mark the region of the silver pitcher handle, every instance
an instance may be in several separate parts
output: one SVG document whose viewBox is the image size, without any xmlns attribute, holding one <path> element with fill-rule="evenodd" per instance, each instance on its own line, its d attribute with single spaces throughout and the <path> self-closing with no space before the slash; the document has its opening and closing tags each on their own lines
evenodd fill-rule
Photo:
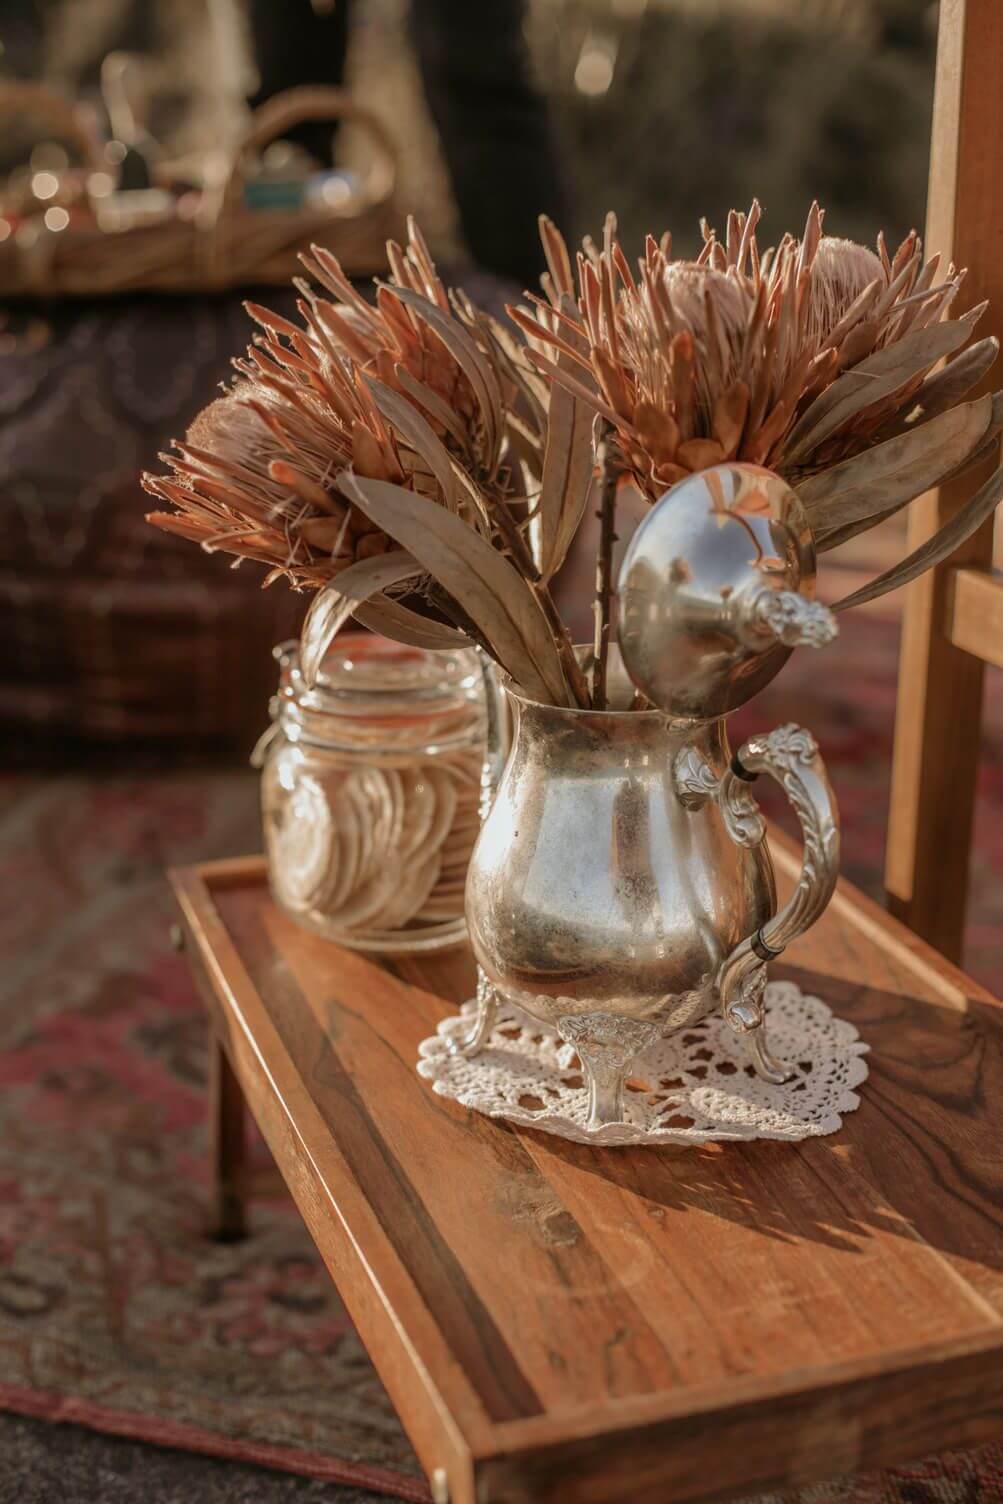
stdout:
<svg viewBox="0 0 1003 1504">
<path fill-rule="evenodd" d="M 482 767 L 479 815 L 481 823 L 487 819 L 507 761 L 510 743 L 508 711 L 495 666 L 482 649 L 477 648 L 477 655 L 481 673 L 486 715 L 486 752 Z M 451 1053 L 470 1057 L 479 1053 L 490 1035 L 498 1012 L 498 999 L 496 991 L 478 965 L 474 1021 L 466 1033 L 452 1033 L 447 1036 L 447 1047 Z"/>
<path fill-rule="evenodd" d="M 482 768 L 481 785 L 480 817 L 482 824 L 490 809 L 507 761 L 510 744 L 508 708 L 500 686 L 496 667 L 483 650 L 477 647 L 476 651 L 482 679 L 486 719 L 486 757 Z"/>
<path fill-rule="evenodd" d="M 736 754 L 719 787 L 718 799 L 733 838 L 744 846 L 756 846 L 765 836 L 765 822 L 747 786 L 761 773 L 767 773 L 783 786 L 799 818 L 805 843 L 802 867 L 793 895 L 783 909 L 733 950 L 719 971 L 718 984 L 725 1019 L 741 1033 L 761 1029 L 765 965 L 818 919 L 832 896 L 839 870 L 840 840 L 838 810 L 816 742 L 808 731 L 789 723 L 764 736 L 750 737 Z"/>
</svg>

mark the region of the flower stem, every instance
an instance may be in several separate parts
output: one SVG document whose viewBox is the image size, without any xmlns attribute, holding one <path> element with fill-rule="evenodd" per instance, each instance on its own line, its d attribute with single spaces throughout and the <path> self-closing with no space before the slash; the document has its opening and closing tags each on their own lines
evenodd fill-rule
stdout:
<svg viewBox="0 0 1003 1504">
<path fill-rule="evenodd" d="M 617 539 L 615 531 L 616 493 L 620 472 L 620 460 L 611 425 L 604 419 L 596 452 L 601 480 L 600 505 L 597 515 L 600 521 L 600 537 L 596 574 L 595 623 L 592 701 L 594 710 L 607 709 L 607 674 L 612 612 L 612 595 L 613 549 Z"/>
</svg>

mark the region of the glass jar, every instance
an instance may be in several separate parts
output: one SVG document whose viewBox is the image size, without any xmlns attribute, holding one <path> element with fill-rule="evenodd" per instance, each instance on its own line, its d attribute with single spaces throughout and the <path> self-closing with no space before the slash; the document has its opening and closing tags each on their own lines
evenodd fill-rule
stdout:
<svg viewBox="0 0 1003 1504">
<path fill-rule="evenodd" d="M 326 657 L 314 689 L 307 690 L 299 668 L 297 643 L 285 643 L 275 650 L 281 669 L 280 686 L 271 706 L 273 724 L 261 757 L 263 827 L 271 888 L 276 902 L 300 923 L 343 945 L 369 950 L 428 951 L 465 938 L 464 891 L 468 861 L 479 829 L 487 721 L 481 666 L 474 650 L 427 652 L 361 633 L 340 635 Z"/>
</svg>

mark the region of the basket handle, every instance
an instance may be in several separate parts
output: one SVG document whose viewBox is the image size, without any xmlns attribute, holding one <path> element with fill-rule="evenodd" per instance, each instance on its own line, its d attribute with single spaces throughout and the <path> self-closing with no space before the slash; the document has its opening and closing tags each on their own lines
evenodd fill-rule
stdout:
<svg viewBox="0 0 1003 1504">
<path fill-rule="evenodd" d="M 245 171 L 248 161 L 274 139 L 279 139 L 291 128 L 306 121 L 327 120 L 352 120 L 364 128 L 377 147 L 377 157 L 364 185 L 364 195 L 368 202 L 375 203 L 389 199 L 393 192 L 397 175 L 399 155 L 395 140 L 379 117 L 359 103 L 347 92 L 330 86 L 304 85 L 284 91 L 264 102 L 253 114 L 246 131 L 235 152 L 225 192 L 226 201 L 231 204 L 242 194 Z"/>
<path fill-rule="evenodd" d="M 75 148 L 85 165 L 95 171 L 104 167 L 101 142 L 95 129 L 91 127 L 78 107 L 60 95 L 34 83 L 8 79 L 0 83 L 0 116 L 36 116 L 45 118 L 59 138 Z"/>
</svg>

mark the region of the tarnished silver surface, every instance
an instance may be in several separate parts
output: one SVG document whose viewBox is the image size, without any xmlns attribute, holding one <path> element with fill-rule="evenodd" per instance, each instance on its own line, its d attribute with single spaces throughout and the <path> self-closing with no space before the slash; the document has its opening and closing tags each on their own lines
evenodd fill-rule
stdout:
<svg viewBox="0 0 1003 1504">
<path fill-rule="evenodd" d="M 624 1115 L 625 1077 L 636 1056 L 656 1041 L 662 1032 L 657 1022 L 638 1022 L 624 1016 L 596 1013 L 565 1016 L 558 1021 L 558 1028 L 563 1039 L 578 1052 L 588 1084 L 588 1127 L 595 1128 L 607 1123 L 622 1122 Z"/>
<path fill-rule="evenodd" d="M 621 1119 L 623 1080 L 635 1055 L 658 1034 L 690 1026 L 719 1005 L 735 1030 L 747 1036 L 750 1059 L 764 1079 L 782 1081 L 788 1076 L 766 1046 L 761 1000 L 766 978 L 764 954 L 777 953 L 818 916 L 831 894 L 838 866 L 838 818 L 821 760 L 809 734 L 792 725 L 745 743 L 738 764 L 749 773 L 768 772 L 782 783 L 796 807 L 805 835 L 805 861 L 795 894 L 779 915 L 761 815 L 748 785 L 731 766 L 724 721 L 680 723 L 657 712 L 597 713 L 539 705 L 507 689 L 516 724 L 512 750 L 472 857 L 467 880 L 466 909 L 470 940 L 482 972 L 476 1025 L 457 1047 L 476 1052 L 489 1032 L 499 994 L 557 1032 L 578 1051 L 589 1086 L 592 1127 Z"/>
<path fill-rule="evenodd" d="M 774 677 L 796 644 L 819 646 L 836 635 L 835 617 L 814 601 L 815 549 L 805 513 L 797 495 L 775 474 L 752 465 L 731 463 L 700 472 L 674 486 L 640 524 L 625 555 L 619 577 L 619 643 L 628 675 L 652 704 L 676 716 L 711 720 L 746 702 Z"/>
<path fill-rule="evenodd" d="M 688 810 L 675 786 L 673 767 L 683 748 L 692 747 L 722 781 L 729 759 L 723 722 L 690 725 L 670 721 L 658 712 L 587 712 L 543 706 L 507 690 L 516 718 L 514 743 L 496 797 L 474 850 L 467 881 L 466 908 L 471 944 L 485 976 L 504 996 L 575 1043 L 596 1093 L 597 1112 L 614 1112 L 618 1091 L 600 1087 L 600 1058 L 612 1048 L 607 1023 L 586 1051 L 575 1018 L 600 1016 L 666 1031 L 695 1022 L 717 1003 L 716 975 L 729 952 L 770 918 L 775 906 L 773 875 L 766 848 L 736 845 L 716 799 Z M 652 1031 L 630 1029 L 635 1046 Z M 463 1044 L 474 1047 L 482 1028 Z"/>
<path fill-rule="evenodd" d="M 840 838 L 837 807 L 818 748 L 811 734 L 794 724 L 787 724 L 764 736 L 751 737 L 739 750 L 736 763 L 749 774 L 767 773 L 782 785 L 799 817 L 804 841 L 802 868 L 792 896 L 782 910 L 740 943 L 721 968 L 718 985 L 726 1018 L 738 1027 L 760 1031 L 754 1046 L 763 1053 L 761 995 L 766 979 L 765 954 L 778 954 L 818 919 L 832 896 L 839 870 Z M 750 809 L 747 822 L 735 825 L 736 839 L 751 846 L 762 844 L 765 827 L 745 784 L 730 766 L 723 779 L 717 798 L 724 808 L 740 799 Z M 767 1055 L 759 1064 L 766 1079 L 787 1080 L 790 1073 Z"/>
<path fill-rule="evenodd" d="M 820 757 L 809 734 L 792 725 L 748 741 L 732 765 L 723 718 L 772 679 L 797 644 L 820 646 L 835 634 L 834 619 L 813 597 L 816 554 L 803 510 L 794 492 L 769 471 L 735 463 L 706 471 L 674 487 L 638 528 L 621 568 L 619 643 L 628 677 L 657 709 L 627 712 L 630 689 L 620 684 L 610 712 L 545 707 L 506 689 L 516 722 L 513 747 L 469 865 L 466 894 L 467 929 L 483 975 L 476 1026 L 458 1046 L 467 1053 L 481 1047 L 499 995 L 555 1030 L 577 1051 L 590 1090 L 590 1129 L 622 1119 L 624 1079 L 636 1054 L 659 1035 L 692 1025 L 718 1005 L 733 1028 L 746 1037 L 750 1060 L 764 1079 L 780 1082 L 788 1076 L 766 1045 L 762 1000 L 768 959 L 815 921 L 830 897 L 838 866 L 838 817 Z M 805 839 L 804 866 L 794 895 L 779 915 L 762 816 L 745 776 L 766 772 L 780 780 L 799 814 Z"/>
<path fill-rule="evenodd" d="M 824 604 L 807 598 L 796 590 L 779 590 L 764 586 L 745 598 L 746 608 L 739 616 L 738 624 L 741 635 L 748 645 L 755 648 L 769 647 L 778 642 L 791 648 L 799 645 L 821 647 L 832 641 L 838 632 L 835 616 Z"/>
<path fill-rule="evenodd" d="M 476 996 L 476 1010 L 472 1027 L 465 1033 L 451 1035 L 447 1041 L 447 1047 L 452 1054 L 467 1056 L 476 1055 L 484 1046 L 494 1026 L 498 1012 L 498 999 L 496 990 L 482 970 L 479 969 Z"/>
<path fill-rule="evenodd" d="M 687 811 L 673 784 L 673 763 L 684 746 L 696 747 L 721 780 L 730 759 L 722 722 L 679 726 L 657 712 L 588 712 L 537 704 L 508 689 L 516 720 L 514 743 L 493 805 L 476 843 L 467 878 L 466 907 L 473 949 L 488 978 L 529 1012 L 554 1024 L 559 1016 L 598 1011 L 672 1025 L 672 998 L 703 986 L 736 944 L 773 914 L 774 892 L 770 862 L 764 849 L 744 849 L 732 840 L 717 802 Z"/>
</svg>

